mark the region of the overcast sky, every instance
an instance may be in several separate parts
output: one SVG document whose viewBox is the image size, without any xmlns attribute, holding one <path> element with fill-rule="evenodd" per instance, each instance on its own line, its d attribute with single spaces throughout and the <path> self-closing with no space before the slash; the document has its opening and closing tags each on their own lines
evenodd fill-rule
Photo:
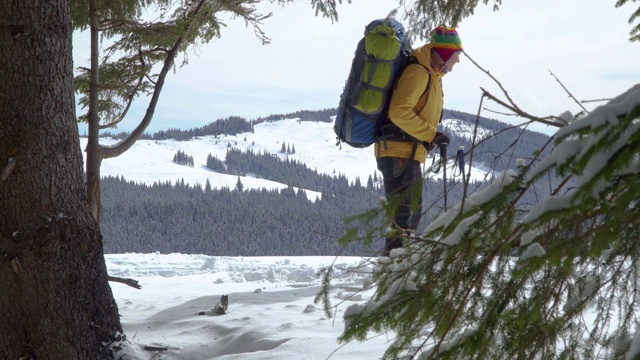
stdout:
<svg viewBox="0 0 640 360">
<path fill-rule="evenodd" d="M 274 12 L 274 16 L 265 22 L 263 29 L 272 40 L 270 45 L 261 45 L 251 28 L 246 28 L 242 21 L 228 19 L 228 28 L 223 28 L 222 37 L 189 54 L 189 63 L 168 76 L 153 122 L 147 131 L 152 132 L 172 127 L 185 129 L 203 126 L 217 119 L 235 115 L 251 119 L 272 114 L 336 107 L 349 70 L 357 41 L 362 37 L 365 25 L 372 19 L 384 18 L 397 2 L 393 0 L 352 0 L 352 4 L 339 5 L 339 22 L 332 24 L 330 20 L 315 16 L 309 1 L 299 1 L 282 9 L 266 2 L 259 7 Z M 490 5 L 478 5 L 475 15 L 462 21 L 458 29 L 465 51 L 499 80 L 522 109 L 537 116 L 557 115 L 566 110 L 577 113 L 580 109 L 550 74 L 550 69 L 579 100 L 609 98 L 622 93 L 640 80 L 640 43 L 628 43 L 628 35 L 632 26 L 627 21 L 637 5 L 632 3 L 616 10 L 613 0 L 505 0 L 499 11 L 493 12 Z M 481 86 L 504 99 L 494 82 L 463 56 L 455 69 L 444 77 L 445 108 L 476 114 L 478 110 Z M 86 65 L 88 57 L 88 36 L 74 37 L 74 55 L 76 66 Z M 134 109 L 118 129 L 128 131 L 137 125 L 148 103 L 139 100 Z M 482 115 L 503 120 L 509 118 L 485 110 Z M 486 107 L 501 112 L 507 111 L 490 102 Z M 419 39 L 414 42 L 414 48 L 423 44 Z M 589 110 L 598 104 L 586 104 Z M 539 127 L 533 130 L 550 132 Z M 517 124 L 521 119 L 512 118 Z"/>
</svg>

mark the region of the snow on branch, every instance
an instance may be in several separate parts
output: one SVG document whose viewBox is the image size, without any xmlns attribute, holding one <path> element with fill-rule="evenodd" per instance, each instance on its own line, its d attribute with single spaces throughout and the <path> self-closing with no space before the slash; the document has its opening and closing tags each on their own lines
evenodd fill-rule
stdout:
<svg viewBox="0 0 640 360">
<path fill-rule="evenodd" d="M 426 227 L 425 232 L 427 234 L 435 232 L 436 230 L 450 226 L 460 213 L 463 215 L 476 210 L 480 206 L 488 202 L 503 191 L 504 188 L 512 184 L 517 175 L 514 170 L 509 169 L 500 173 L 496 178 L 486 189 L 473 193 L 467 198 L 452 207 L 442 215 L 434 220 Z M 455 239 L 451 238 L 447 240 L 455 242 Z M 462 205 L 464 202 L 464 208 L 461 210 Z"/>
<path fill-rule="evenodd" d="M 571 123 L 558 131 L 555 136 L 556 145 L 551 153 L 527 174 L 530 183 L 555 167 L 560 174 L 567 173 L 576 175 L 576 191 L 562 197 L 550 197 L 541 202 L 525 216 L 525 222 L 530 223 L 538 219 L 543 214 L 569 208 L 582 199 L 597 199 L 615 185 L 611 182 L 618 176 L 638 174 L 638 159 L 633 157 L 634 150 L 640 130 L 640 121 L 632 116 L 633 111 L 640 108 L 640 84 L 638 84 L 605 105 L 598 107 L 588 115 Z"/>
</svg>

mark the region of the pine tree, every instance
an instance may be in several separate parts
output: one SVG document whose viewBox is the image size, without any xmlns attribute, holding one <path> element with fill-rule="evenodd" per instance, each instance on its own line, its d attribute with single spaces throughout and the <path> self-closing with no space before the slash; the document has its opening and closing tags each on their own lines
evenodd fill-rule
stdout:
<svg viewBox="0 0 640 360">
<path fill-rule="evenodd" d="M 178 150 L 176 154 L 175 154 L 173 158 L 173 162 L 174 162 L 181 165 L 185 165 L 190 167 L 194 167 L 194 161 L 193 156 L 188 155 L 184 152 L 180 150 Z M 210 161 L 209 157 L 207 160 Z"/>
<path fill-rule="evenodd" d="M 244 186 L 241 181 L 240 177 L 238 175 L 237 184 L 236 182 L 236 187 L 235 187 L 238 192 L 242 192 L 244 188 Z"/>
<path fill-rule="evenodd" d="M 117 306 L 110 287 L 103 255 L 103 239 L 98 225 L 86 203 L 82 157 L 75 114 L 76 105 L 73 90 L 72 28 L 71 5 L 68 0 L 48 1 L 21 0 L 0 2 L 0 78 L 0 211 L 0 250 L 2 254 L 0 276 L 0 356 L 4 359 L 114 359 L 109 347 L 123 338 Z"/>
<path fill-rule="evenodd" d="M 88 30 L 90 34 L 91 57 L 89 67 L 79 68 L 80 74 L 75 78 L 74 87 L 80 95 L 79 102 L 83 109 L 88 108 L 87 113 L 80 116 L 79 120 L 88 123 L 88 137 L 86 169 L 86 193 L 89 206 L 95 219 L 99 222 L 101 205 L 100 190 L 100 167 L 103 160 L 121 155 L 143 136 L 152 119 L 167 76 L 176 65 L 175 60 L 181 55 L 186 55 L 188 50 L 207 43 L 221 36 L 219 13 L 229 13 L 253 27 L 258 39 L 266 45 L 270 40 L 260 27 L 272 14 L 262 15 L 255 7 L 256 1 L 250 0 L 214 2 L 202 0 L 188 2 L 177 0 L 152 0 L 148 1 L 130 0 L 72 0 L 65 5 L 71 9 L 72 23 L 75 30 Z M 114 146 L 104 146 L 99 144 L 99 129 L 114 127 L 123 120 L 135 99 L 149 95 L 148 109 L 133 132 Z M 333 20 L 337 19 L 336 3 L 327 3 L 323 0 L 310 0 L 315 12 Z M 142 20 L 141 14 L 149 14 L 154 21 Z M 103 42 L 110 45 L 100 52 Z"/>
<path fill-rule="evenodd" d="M 631 337 L 637 327 L 640 292 L 640 244 L 637 240 L 640 227 L 640 125 L 640 84 L 603 107 L 561 129 L 555 135 L 555 148 L 543 159 L 540 152 L 529 162 L 519 161 L 515 170 L 506 170 L 497 175 L 489 187 L 468 196 L 430 223 L 419 238 L 410 239 L 404 248 L 393 251 L 390 258 L 380 258 L 373 274 L 361 290 L 374 292 L 366 304 L 350 305 L 344 312 L 346 325 L 339 341 L 366 340 L 372 331 L 388 331 L 396 333 L 382 359 L 486 359 L 553 358 L 580 359 L 623 358 L 631 343 Z M 518 202 L 539 179 L 556 178 L 559 185 L 551 195 L 525 207 Z M 325 285 L 317 300 L 323 302 L 327 313 L 331 315 L 332 309 L 328 292 L 332 269 L 327 269 Z M 367 231 L 365 240 L 385 236 L 383 224 Z M 393 215 L 393 198 L 379 213 Z M 341 242 L 357 241 L 352 234 Z M 583 321 L 586 311 L 591 321 Z"/>
</svg>

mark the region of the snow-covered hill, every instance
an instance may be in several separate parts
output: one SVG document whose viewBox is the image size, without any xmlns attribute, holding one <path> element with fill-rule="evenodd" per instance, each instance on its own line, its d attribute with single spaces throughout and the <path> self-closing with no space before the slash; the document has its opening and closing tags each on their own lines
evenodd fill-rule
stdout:
<svg viewBox="0 0 640 360">
<path fill-rule="evenodd" d="M 474 127 L 466 122 L 460 120 L 458 119 L 451 118 L 442 120 L 442 125 L 448 128 L 453 130 L 458 136 L 471 140 L 473 139 Z M 480 140 L 492 135 L 492 132 L 489 130 L 479 126 L 477 130 L 476 140 Z"/>
<path fill-rule="evenodd" d="M 101 169 L 102 176 L 122 176 L 127 180 L 150 185 L 156 182 L 174 182 L 184 180 L 186 184 L 204 186 L 208 178 L 213 188 L 225 187 L 235 188 L 239 176 L 217 173 L 205 167 L 208 154 L 224 161 L 227 150 L 231 147 L 245 151 L 251 150 L 256 153 L 270 153 L 305 163 L 307 167 L 322 173 L 331 175 L 344 174 L 351 182 L 359 178 L 363 184 L 377 171 L 373 147 L 362 149 L 351 148 L 347 145 L 337 147 L 332 123 L 301 121 L 297 119 L 287 119 L 282 121 L 266 122 L 255 125 L 253 133 L 245 133 L 232 136 L 210 136 L 200 137 L 187 141 L 165 140 L 140 140 L 130 149 L 120 156 L 103 161 Z M 278 189 L 285 188 L 289 185 L 258 178 L 254 176 L 240 177 L 244 188 L 257 188 Z M 179 150 L 194 158 L 194 168 L 173 163 L 174 156 Z M 483 180 L 487 173 L 472 167 L 471 176 L 473 180 Z M 296 149 L 294 154 L 281 154 L 283 144 Z M 116 140 L 109 138 L 102 138 L 101 143 L 105 145 L 115 144 Z M 308 198 L 313 199 L 322 194 L 307 190 Z M 84 150 L 87 140 L 81 137 L 81 145 Z M 431 164 L 431 159 L 427 159 L 427 164 Z M 453 166 L 452 160 L 448 166 Z"/>
</svg>

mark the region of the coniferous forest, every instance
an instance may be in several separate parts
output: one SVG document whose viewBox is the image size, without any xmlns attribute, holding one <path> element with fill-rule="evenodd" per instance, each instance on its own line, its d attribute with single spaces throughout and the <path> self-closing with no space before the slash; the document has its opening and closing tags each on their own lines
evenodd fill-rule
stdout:
<svg viewBox="0 0 640 360">
<path fill-rule="evenodd" d="M 230 146 L 224 160 L 208 156 L 207 165 L 211 170 L 239 176 L 237 185 L 234 189 L 186 184 L 178 178 L 174 183 L 136 184 L 123 178 L 109 177 L 102 179 L 103 205 L 101 224 L 106 253 L 122 253 L 126 252 L 197 253 L 224 256 L 268 256 L 373 255 L 382 248 L 382 239 L 369 246 L 351 244 L 341 250 L 337 241 L 346 231 L 345 219 L 379 207 L 384 194 L 380 179 L 371 177 L 350 183 L 344 175 L 319 174 L 296 160 L 281 159 L 272 154 L 245 152 Z M 495 171 L 513 168 L 517 157 L 529 157 L 549 139 L 544 135 L 520 129 L 504 130 L 508 125 L 494 120 L 481 119 L 481 126 L 495 133 L 501 131 L 501 135 L 484 142 L 474 151 L 475 162 Z M 255 123 L 297 117 L 304 121 L 330 121 L 335 109 L 316 111 L 303 111 L 292 114 L 273 115 L 250 122 L 241 118 L 222 119 L 199 129 L 165 131 L 145 136 L 151 139 L 166 139 L 170 133 L 174 139 L 187 140 L 194 136 L 233 134 L 251 131 Z M 425 181 L 423 227 L 443 210 L 444 185 L 441 179 Z M 283 183 L 290 187 L 282 190 L 244 189 L 240 179 L 248 173 L 263 178 Z M 449 181 L 446 186 L 449 207 L 462 199 L 463 189 L 461 181 Z M 444 128 L 454 144 L 471 148 L 471 140 Z M 476 116 L 458 112 L 450 112 L 445 114 L 473 125 Z M 294 187 L 321 192 L 322 196 L 314 200 L 308 198 L 304 190 L 295 191 Z M 189 154 L 176 154 L 174 161 L 190 165 Z M 491 179 L 484 182 L 471 184 L 467 193 L 483 188 Z M 541 183 L 536 191 L 549 192 L 550 185 Z M 526 197 L 520 202 L 525 206 L 533 201 Z M 509 146 L 519 137 L 518 147 Z M 530 192 L 529 196 L 537 196 L 536 192 Z"/>
</svg>

